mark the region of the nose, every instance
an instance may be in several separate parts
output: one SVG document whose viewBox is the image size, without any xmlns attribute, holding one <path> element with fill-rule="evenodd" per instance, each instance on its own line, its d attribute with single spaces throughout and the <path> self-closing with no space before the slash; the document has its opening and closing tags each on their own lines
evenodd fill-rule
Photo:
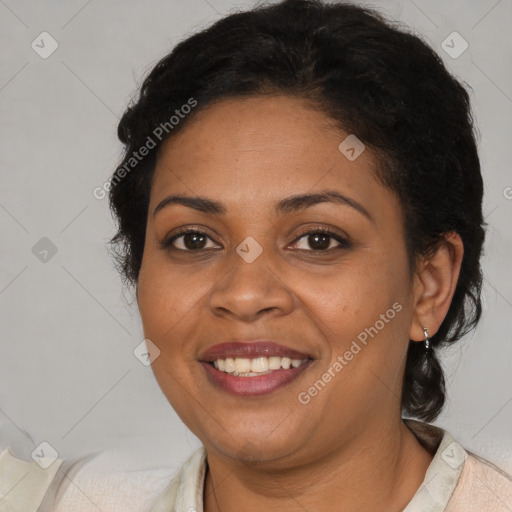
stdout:
<svg viewBox="0 0 512 512">
<path fill-rule="evenodd" d="M 245 261 L 235 250 L 230 256 L 230 260 L 227 264 L 228 269 L 223 277 L 219 279 L 213 288 L 208 302 L 212 312 L 217 316 L 222 315 L 230 316 L 246 322 L 254 321 L 262 316 L 264 312 L 272 312 L 278 316 L 288 314 L 293 310 L 293 297 L 292 292 L 276 270 L 272 266 L 268 251 L 264 251 L 252 262 Z"/>
</svg>

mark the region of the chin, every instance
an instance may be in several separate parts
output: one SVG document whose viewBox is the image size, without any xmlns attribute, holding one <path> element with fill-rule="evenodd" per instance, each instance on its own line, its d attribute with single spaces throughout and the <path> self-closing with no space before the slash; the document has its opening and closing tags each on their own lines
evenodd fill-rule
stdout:
<svg viewBox="0 0 512 512">
<path fill-rule="evenodd" d="M 265 431 L 259 430 L 256 436 L 246 432 L 232 432 L 228 433 L 224 432 L 217 437 L 202 440 L 207 449 L 213 449 L 234 460 L 241 462 L 267 463 L 284 458 L 299 451 L 304 445 L 306 441 L 299 438 L 299 436 L 289 432 L 281 435 L 266 435 Z"/>
</svg>

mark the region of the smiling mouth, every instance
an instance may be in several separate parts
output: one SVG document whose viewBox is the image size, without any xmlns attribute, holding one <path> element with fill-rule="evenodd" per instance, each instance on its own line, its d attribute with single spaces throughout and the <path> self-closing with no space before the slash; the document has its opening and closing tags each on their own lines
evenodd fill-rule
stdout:
<svg viewBox="0 0 512 512">
<path fill-rule="evenodd" d="M 298 368 L 312 358 L 298 359 L 292 359 L 288 357 L 273 356 L 267 357 L 266 356 L 251 358 L 220 358 L 208 363 L 212 366 L 220 371 L 233 376 L 244 377 L 255 377 L 269 374 L 281 370 L 288 370 L 291 368 Z"/>
<path fill-rule="evenodd" d="M 312 355 L 270 340 L 230 340 L 209 347 L 199 355 L 199 363 L 203 366 L 209 383 L 219 390 L 243 397 L 256 397 L 271 394 L 293 382 L 314 363 Z"/>
<path fill-rule="evenodd" d="M 285 357 L 273 356 L 269 357 L 215 359 L 210 362 L 203 361 L 199 362 L 204 368 L 209 381 L 215 388 L 243 398 L 255 398 L 273 394 L 289 385 L 294 381 L 315 362 L 312 358 L 293 360 Z"/>
</svg>

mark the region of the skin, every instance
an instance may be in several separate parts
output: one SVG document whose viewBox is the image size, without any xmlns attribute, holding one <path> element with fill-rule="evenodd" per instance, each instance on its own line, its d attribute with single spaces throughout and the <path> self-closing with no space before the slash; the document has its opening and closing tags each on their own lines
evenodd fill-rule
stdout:
<svg viewBox="0 0 512 512">
<path fill-rule="evenodd" d="M 400 396 L 408 339 L 424 342 L 423 325 L 434 335 L 446 315 L 458 278 L 463 251 L 459 235 L 449 233 L 429 260 L 419 259 L 416 272 L 411 276 L 407 264 L 402 207 L 395 195 L 375 178 L 376 159 L 368 147 L 355 161 L 349 161 L 337 148 L 347 136 L 328 117 L 298 97 L 278 96 L 223 100 L 197 113 L 183 129 L 164 143 L 159 154 L 152 187 L 143 259 L 138 283 L 137 298 L 145 335 L 162 351 L 151 365 L 160 388 L 183 421 L 206 447 L 208 464 L 204 493 L 205 511 L 318 510 L 401 511 L 420 487 L 432 458 L 401 420 Z M 244 398 L 227 394 L 211 383 L 198 360 L 203 349 L 231 338 L 273 340 L 311 355 L 315 362 L 292 383 L 266 396 Z M 397 302 L 403 307 L 306 406 L 298 401 L 298 394 L 308 390 L 349 348 L 360 332 L 371 326 Z M 273 204 L 291 195 L 317 192 L 333 189 L 364 206 L 372 220 L 352 206 L 327 202 L 277 216 Z M 153 216 L 154 208 L 170 194 L 205 197 L 224 203 L 226 214 L 203 213 L 183 205 L 168 205 Z M 348 248 L 327 237 L 328 250 L 303 233 L 324 226 L 351 240 Z M 264 250 L 251 264 L 242 259 L 235 249 L 250 235 Z M 201 229 L 208 237 L 195 242 L 188 234 L 174 241 L 174 249 L 160 245 L 182 227 Z"/>
</svg>

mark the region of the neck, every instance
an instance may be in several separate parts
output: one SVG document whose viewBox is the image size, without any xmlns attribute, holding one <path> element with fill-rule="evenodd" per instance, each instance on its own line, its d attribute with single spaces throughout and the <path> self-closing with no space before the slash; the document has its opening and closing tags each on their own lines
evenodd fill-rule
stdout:
<svg viewBox="0 0 512 512">
<path fill-rule="evenodd" d="M 426 471 L 432 460 L 432 455 L 423 447 L 403 422 L 400 420 L 384 429 L 378 425 L 361 433 L 348 445 L 304 465 L 276 470 L 274 465 L 264 468 L 218 457 L 208 451 L 208 468 L 205 479 L 204 498 L 204 512 L 227 512 L 243 510 L 249 512 L 264 510 L 284 512 L 302 510 L 356 510 L 360 512 L 368 512 L 380 509 L 401 511 L 412 498 L 424 479 Z"/>
</svg>

